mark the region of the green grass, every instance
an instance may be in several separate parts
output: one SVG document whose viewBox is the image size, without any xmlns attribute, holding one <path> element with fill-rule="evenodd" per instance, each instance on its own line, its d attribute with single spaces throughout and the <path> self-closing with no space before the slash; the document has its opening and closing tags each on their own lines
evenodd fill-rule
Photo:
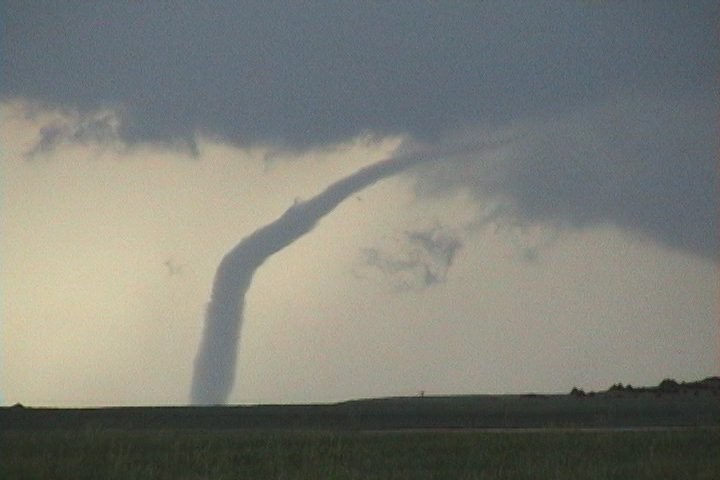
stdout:
<svg viewBox="0 0 720 480">
<path fill-rule="evenodd" d="M 320 480 L 325 479 L 371 480 L 490 479 L 716 479 L 720 470 L 720 429 L 697 429 L 626 431 L 541 430 L 537 431 L 421 431 L 387 432 L 278 431 L 124 430 L 101 429 L 93 430 L 3 431 L 0 435 L 0 476 L 3 480 L 22 479 L 174 479 Z"/>
</svg>

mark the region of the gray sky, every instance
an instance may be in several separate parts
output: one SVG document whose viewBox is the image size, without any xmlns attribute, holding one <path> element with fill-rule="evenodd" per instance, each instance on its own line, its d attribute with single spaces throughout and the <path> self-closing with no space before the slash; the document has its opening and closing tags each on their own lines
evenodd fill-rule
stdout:
<svg viewBox="0 0 720 480">
<path fill-rule="evenodd" d="M 716 225 L 718 2 L 424 2 L 380 4 L 368 2 L 188 2 L 171 6 L 161 3 L 7 1 L 3 9 L 2 102 L 2 402 L 63 405 L 185 403 L 214 269 L 225 252 L 251 232 L 276 218 L 298 199 L 307 199 L 356 169 L 408 149 L 440 150 L 466 144 L 491 145 L 470 153 L 450 155 L 370 187 L 344 202 L 310 234 L 279 253 L 259 269 L 248 294 L 234 402 L 325 401 L 364 396 L 427 393 L 491 393 L 603 388 L 615 382 L 654 383 L 669 375 L 685 380 L 718 373 Z"/>
</svg>

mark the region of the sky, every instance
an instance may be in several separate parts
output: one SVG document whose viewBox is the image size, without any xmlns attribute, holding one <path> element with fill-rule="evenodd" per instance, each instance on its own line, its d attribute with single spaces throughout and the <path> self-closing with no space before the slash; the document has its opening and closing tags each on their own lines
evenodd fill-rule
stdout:
<svg viewBox="0 0 720 480">
<path fill-rule="evenodd" d="M 605 389 L 613 384 L 655 385 L 665 378 L 691 381 L 720 373 L 716 188 L 719 49 L 717 1 L 678 2 L 310 2 L 63 2 L 7 0 L 1 10 L 0 122 L 0 401 L 38 406 L 187 405 L 217 265 L 239 242 L 363 167 L 411 154 L 431 158 L 354 192 L 306 233 L 259 265 L 246 294 L 234 382 L 228 404 L 324 402 L 393 395 L 552 392 Z"/>
</svg>

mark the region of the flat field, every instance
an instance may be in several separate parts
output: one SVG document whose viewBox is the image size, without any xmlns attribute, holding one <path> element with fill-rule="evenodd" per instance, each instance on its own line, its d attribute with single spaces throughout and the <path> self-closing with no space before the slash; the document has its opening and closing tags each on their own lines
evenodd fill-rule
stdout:
<svg viewBox="0 0 720 480">
<path fill-rule="evenodd" d="M 118 480 L 167 479 L 211 479 L 294 480 L 351 479 L 355 480 L 506 479 L 619 479 L 717 479 L 720 468 L 720 428 L 607 429 L 433 430 L 387 431 L 233 430 L 229 429 L 141 430 L 102 429 L 1 431 L 0 474 L 4 480 L 27 479 L 114 479 Z"/>
<path fill-rule="evenodd" d="M 487 395 L 396 397 L 348 401 L 334 404 L 227 406 L 209 407 L 120 407 L 77 409 L 8 407 L 0 408 L 0 430 L 47 429 L 97 429 L 104 428 L 129 429 L 264 429 L 361 430 L 514 428 L 603 427 L 607 428 L 652 427 L 720 427 L 720 391 L 694 394 L 624 393 L 606 393 L 579 398 L 568 395 Z"/>
<path fill-rule="evenodd" d="M 55 409 L 15 407 L 0 408 L 0 479 L 221 480 L 360 480 L 581 479 L 585 480 L 666 479 L 720 479 L 720 392 L 705 390 L 668 394 L 656 391 L 638 392 L 611 392 L 580 397 L 569 395 L 485 395 L 370 399 L 320 405 L 268 405 L 213 407 L 123 407 L 88 409 Z"/>
</svg>

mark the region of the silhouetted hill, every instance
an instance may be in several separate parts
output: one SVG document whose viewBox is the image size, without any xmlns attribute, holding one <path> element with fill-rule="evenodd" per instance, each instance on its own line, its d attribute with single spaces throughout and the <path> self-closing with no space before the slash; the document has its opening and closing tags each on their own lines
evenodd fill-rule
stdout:
<svg viewBox="0 0 720 480">
<path fill-rule="evenodd" d="M 422 428 L 535 428 L 560 427 L 623 427 L 720 426 L 720 378 L 712 377 L 698 382 L 678 383 L 673 380 L 665 380 L 655 387 L 634 387 L 616 384 L 604 392 L 586 394 L 577 388 L 567 395 L 475 395 L 396 397 L 348 401 L 334 404 L 226 406 L 210 407 L 121 407 L 69 409 L 59 408 L 28 408 L 18 405 L 0 408 L 0 429 L 58 429 L 101 428 L 140 429 L 164 428 L 241 429 L 331 429 L 364 430 Z"/>
</svg>

